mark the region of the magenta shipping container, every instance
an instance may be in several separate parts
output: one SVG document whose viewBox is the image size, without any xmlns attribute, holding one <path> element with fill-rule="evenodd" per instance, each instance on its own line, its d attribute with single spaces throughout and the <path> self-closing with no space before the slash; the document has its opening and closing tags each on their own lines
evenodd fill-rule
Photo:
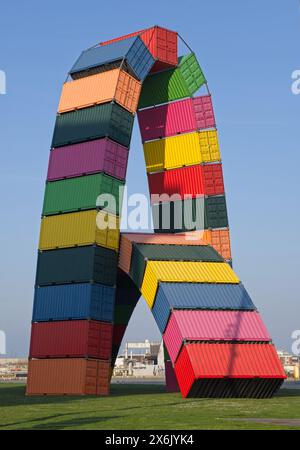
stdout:
<svg viewBox="0 0 300 450">
<path fill-rule="evenodd" d="M 126 176 L 126 172 L 128 156 L 128 149 L 114 142 L 107 138 L 95 140 L 51 149 L 47 178 L 48 182 L 65 178 L 70 178 L 92 173 L 103 172 L 119 179 L 124 180 Z"/>
<path fill-rule="evenodd" d="M 199 129 L 203 129 L 215 127 L 215 121 L 212 103 L 210 95 L 208 95 L 172 102 L 161 106 L 145 109 L 138 112 L 138 119 L 143 143 L 147 141 L 175 135 L 181 133 L 191 132 Z"/>
<path fill-rule="evenodd" d="M 172 365 L 172 362 L 170 361 L 165 361 L 165 371 L 166 387 L 166 391 L 170 393 L 173 392 L 179 392 L 180 390 L 177 381 L 176 375 Z"/>
<path fill-rule="evenodd" d="M 175 362 L 184 341 L 260 341 L 267 342 L 271 340 L 267 330 L 261 319 L 259 313 L 255 311 L 231 311 L 173 310 L 163 338 L 173 364 Z"/>
</svg>

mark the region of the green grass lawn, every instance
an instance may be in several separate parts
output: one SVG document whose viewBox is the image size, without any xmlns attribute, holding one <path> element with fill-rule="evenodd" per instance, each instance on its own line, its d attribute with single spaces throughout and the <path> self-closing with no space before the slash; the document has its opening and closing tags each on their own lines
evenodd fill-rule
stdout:
<svg viewBox="0 0 300 450">
<path fill-rule="evenodd" d="M 283 389 L 272 399 L 263 400 L 249 399 L 182 399 L 180 394 L 171 394 L 165 393 L 164 386 L 156 385 L 130 385 L 126 384 L 112 385 L 112 392 L 110 397 L 25 397 L 25 385 L 13 384 L 0 384 L 0 429 L 32 429 L 36 430 L 57 429 L 102 429 L 106 430 L 181 429 L 187 430 L 196 429 L 300 429 L 300 390 Z M 257 423 L 252 419 L 292 419 L 289 424 L 285 421 L 278 423 Z"/>
</svg>

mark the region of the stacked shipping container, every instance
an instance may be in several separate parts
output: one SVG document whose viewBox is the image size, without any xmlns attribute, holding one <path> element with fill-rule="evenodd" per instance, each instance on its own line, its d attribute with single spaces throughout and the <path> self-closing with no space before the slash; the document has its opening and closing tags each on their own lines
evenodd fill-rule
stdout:
<svg viewBox="0 0 300 450">
<path fill-rule="evenodd" d="M 207 83 L 193 52 L 177 59 L 177 33 L 157 26 L 99 44 L 83 52 L 70 71 L 73 80 L 64 84 L 56 121 L 50 156 L 42 220 L 34 305 L 29 371 L 28 394 L 107 394 L 113 367 L 129 320 L 141 293 L 152 311 L 164 339 L 167 391 L 180 390 L 183 396 L 238 396 L 267 397 L 272 395 L 283 381 L 284 375 L 268 333 L 248 294 L 231 267 L 231 251 L 222 167 L 215 118 L 210 94 L 192 96 Z M 125 233 L 119 238 L 119 218 L 134 115 L 137 108 L 143 144 L 156 234 Z M 101 198 L 101 194 L 111 195 L 114 201 L 108 204 Z"/>
<path fill-rule="evenodd" d="M 139 36 L 103 49 L 97 47 L 84 52 L 71 70 L 72 80 L 65 83 L 63 87 L 52 141 L 42 216 L 30 351 L 29 376 L 27 394 L 108 394 L 115 349 L 123 336 L 118 322 L 126 324 L 131 314 L 125 314 L 122 308 L 133 309 L 137 300 L 125 304 L 133 290 L 117 282 L 117 255 L 119 244 L 119 221 L 132 127 L 141 89 L 141 82 L 155 61 Z M 114 63 L 115 58 L 124 62 L 117 67 Z"/>
</svg>

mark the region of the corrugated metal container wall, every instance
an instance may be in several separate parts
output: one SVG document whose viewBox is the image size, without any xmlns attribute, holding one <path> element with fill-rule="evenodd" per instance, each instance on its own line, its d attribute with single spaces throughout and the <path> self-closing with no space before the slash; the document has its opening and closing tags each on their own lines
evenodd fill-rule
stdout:
<svg viewBox="0 0 300 450">
<path fill-rule="evenodd" d="M 216 124 L 214 113 L 211 97 L 211 95 L 207 95 L 203 96 L 193 97 L 193 102 L 194 112 L 196 120 L 196 129 L 215 128 Z"/>
<path fill-rule="evenodd" d="M 224 194 L 224 184 L 223 177 L 222 164 L 209 164 L 201 166 L 203 184 L 203 188 L 205 195 L 220 195 Z"/>
<path fill-rule="evenodd" d="M 198 133 L 201 152 L 202 162 L 211 162 L 218 161 L 221 159 L 219 146 L 218 139 L 218 135 L 216 130 L 212 130 L 208 131 L 202 131 Z"/>
<path fill-rule="evenodd" d="M 182 133 L 192 132 L 198 130 L 215 127 L 215 122 L 212 104 L 210 95 L 203 96 L 181 100 L 163 105 L 138 111 L 138 118 L 140 130 L 143 142 L 160 138 L 173 136 Z"/>
<path fill-rule="evenodd" d="M 224 262 L 223 258 L 219 255 L 217 251 L 210 246 L 201 245 L 197 246 L 193 245 L 179 245 L 157 244 L 134 243 L 133 253 L 139 253 L 146 260 L 157 260 L 166 261 L 170 260 L 177 261 L 193 261 L 216 262 Z"/>
<path fill-rule="evenodd" d="M 119 254 L 119 267 L 127 273 L 129 273 L 131 261 L 132 251 L 132 242 L 150 244 L 159 244 L 182 245 L 206 245 L 201 238 L 202 234 L 196 235 L 192 237 L 189 233 L 184 233 L 175 235 L 173 234 L 162 234 L 164 235 L 145 233 L 121 233 L 120 245 Z"/>
<path fill-rule="evenodd" d="M 82 284 L 74 284 L 50 286 L 36 287 L 34 299 L 33 314 L 32 320 L 35 322 L 64 320 L 75 319 L 91 319 L 108 322 L 113 322 L 114 308 L 115 288 L 95 283 L 86 283 Z"/>
<path fill-rule="evenodd" d="M 204 238 L 206 242 L 213 246 L 223 257 L 224 259 L 229 260 L 231 259 L 231 252 L 230 237 L 229 230 L 227 229 L 225 230 L 208 230 Z"/>
<path fill-rule="evenodd" d="M 47 179 L 49 181 L 53 181 L 65 178 L 70 178 L 99 172 L 103 172 L 119 179 L 124 180 L 126 176 L 126 172 L 128 157 L 128 149 L 115 142 L 105 138 L 52 149 L 50 155 Z"/>
<path fill-rule="evenodd" d="M 117 253 L 113 250 L 103 247 L 92 246 L 88 247 L 81 247 L 48 251 L 44 252 L 39 252 L 37 265 L 36 282 L 36 286 L 78 282 L 96 282 L 111 286 L 116 285 L 117 267 Z"/>
<path fill-rule="evenodd" d="M 41 226 L 39 250 L 48 250 L 58 248 L 62 248 L 78 246 L 86 246 L 96 243 L 102 246 L 113 249 L 118 249 L 119 235 L 119 218 L 111 214 L 101 211 L 90 210 L 86 211 L 52 216 L 47 216 L 42 218 Z M 100 229 L 100 224 L 106 217 L 108 225 L 106 229 Z"/>
<path fill-rule="evenodd" d="M 198 284 L 190 283 L 160 283 L 152 310 L 153 315 L 162 334 L 166 327 L 171 310 L 176 309 L 192 309 L 223 310 L 238 310 L 242 311 L 251 310 L 255 310 L 255 307 L 247 292 L 242 284 Z"/>
<path fill-rule="evenodd" d="M 126 61 L 129 65 L 135 76 L 140 80 L 142 80 L 146 77 L 154 63 L 154 59 L 141 39 L 137 36 L 128 38 L 121 41 L 115 42 L 107 46 L 99 46 L 83 51 L 69 72 L 74 79 L 75 75 L 83 72 L 83 75 L 88 75 L 89 68 L 90 69 L 103 66 L 116 61 Z"/>
<path fill-rule="evenodd" d="M 141 38 L 149 49 L 151 53 L 154 57 L 156 61 L 151 71 L 161 70 L 166 67 L 171 66 L 176 66 L 178 62 L 177 47 L 177 33 L 173 31 L 163 28 L 157 26 L 146 30 L 141 34 Z"/>
<path fill-rule="evenodd" d="M 166 387 L 166 391 L 171 393 L 172 392 L 178 392 L 180 391 L 179 388 L 174 370 L 171 361 L 165 361 L 165 373 Z"/>
<path fill-rule="evenodd" d="M 66 145 L 78 143 L 103 137 L 109 137 L 126 147 L 129 147 L 131 138 L 134 116 L 116 103 L 106 103 L 87 108 L 82 109 L 58 115 L 56 120 L 53 138 L 51 147 L 58 147 Z"/>
<path fill-rule="evenodd" d="M 218 261 L 222 262 L 223 260 L 213 248 L 209 246 L 198 246 L 178 245 L 180 246 L 173 245 L 133 244 L 132 258 L 131 259 L 130 275 L 138 287 L 140 287 L 142 283 L 146 264 L 147 261 L 153 260 L 158 261 L 158 260 L 189 261 Z"/>
<path fill-rule="evenodd" d="M 216 131 L 204 131 L 200 132 L 184 134 L 159 140 L 148 142 L 144 144 L 144 153 L 147 171 L 148 172 L 153 172 L 165 169 L 169 169 L 191 165 L 196 165 L 205 162 L 211 162 L 220 160 L 220 155 Z"/>
<path fill-rule="evenodd" d="M 265 344 L 208 344 L 201 343 L 197 344 L 187 344 L 183 349 L 179 356 L 175 365 L 175 371 L 182 395 L 187 396 L 193 384 L 196 379 L 219 378 L 229 377 L 230 378 L 275 378 L 284 379 L 285 375 L 275 349 L 273 345 Z"/>
<path fill-rule="evenodd" d="M 72 358 L 56 359 L 52 359 L 30 360 L 28 367 L 27 395 L 109 395 L 109 361 L 104 361 Z"/>
<path fill-rule="evenodd" d="M 228 264 L 224 263 L 206 262 L 190 262 L 168 261 L 149 261 L 146 266 L 145 274 L 141 288 L 141 292 L 150 308 L 152 308 L 157 290 L 158 281 L 166 282 L 219 283 L 240 283 L 238 278 Z"/>
<path fill-rule="evenodd" d="M 141 142 L 168 137 L 187 132 L 192 132 L 196 130 L 196 123 L 192 98 L 178 101 L 159 106 L 138 111 L 138 119 L 142 140 Z"/>
<path fill-rule="evenodd" d="M 43 210 L 44 216 L 68 212 L 90 209 L 95 209 L 97 203 L 97 199 L 100 194 L 109 194 L 113 196 L 115 200 L 115 205 L 107 204 L 106 209 L 107 211 L 118 215 L 122 206 L 122 200 L 124 183 L 109 176 L 101 173 L 72 178 L 46 183 Z"/>
<path fill-rule="evenodd" d="M 221 196 L 212 196 L 205 198 L 205 228 L 225 228 L 229 226 L 228 220 L 226 202 L 225 196 L 223 195 Z"/>
<path fill-rule="evenodd" d="M 179 169 L 174 169 L 156 173 L 148 174 L 148 181 L 150 194 L 161 195 L 162 193 L 170 195 L 179 194 L 182 198 L 185 195 L 195 196 L 201 194 L 206 194 L 203 184 L 202 165 L 194 165 L 196 166 L 183 167 Z M 158 203 L 151 195 L 151 203 Z M 163 196 L 161 201 L 164 201 Z"/>
<path fill-rule="evenodd" d="M 199 65 L 195 57 L 194 53 L 178 58 L 178 68 L 161 72 L 147 77 L 143 84 L 139 104 L 139 108 L 143 108 L 189 97 L 195 93 L 206 81 Z"/>
<path fill-rule="evenodd" d="M 194 53 L 190 53 L 190 54 L 182 56 L 178 59 L 179 69 L 191 95 L 195 93 L 202 85 L 206 83 L 206 79 L 201 69 L 196 57 Z"/>
<path fill-rule="evenodd" d="M 78 357 L 91 358 L 97 358 L 105 360 L 110 359 L 112 346 L 112 336 L 113 328 L 112 324 L 102 322 L 87 320 L 70 320 L 68 321 L 60 321 L 33 323 L 31 331 L 30 354 L 30 358 Z"/>
<path fill-rule="evenodd" d="M 156 26 L 148 29 L 142 30 L 100 43 L 101 47 L 102 46 L 106 45 L 135 36 L 139 35 L 149 50 L 156 60 L 151 72 L 161 69 L 168 65 L 177 65 L 177 33 L 161 27 Z"/>
<path fill-rule="evenodd" d="M 204 230 L 205 226 L 205 211 L 204 204 L 205 200 L 204 196 L 198 196 L 194 199 L 188 198 L 186 200 L 180 201 L 180 200 L 168 202 L 164 202 L 156 205 L 152 205 L 153 224 L 155 233 L 167 233 L 172 232 L 174 233 L 195 230 Z"/>
<path fill-rule="evenodd" d="M 258 312 L 240 311 L 214 311 L 183 310 L 179 311 L 172 311 L 167 327 L 164 334 L 163 338 L 171 359 L 174 364 L 182 345 L 187 341 L 254 341 L 269 342 L 271 339 L 264 324 Z"/>
<path fill-rule="evenodd" d="M 58 113 L 63 113 L 78 109 L 84 108 L 98 104 L 115 101 L 129 111 L 135 113 L 137 108 L 141 87 L 141 83 L 125 72 L 125 71 L 118 69 L 108 71 L 64 83 L 58 109 Z"/>
</svg>

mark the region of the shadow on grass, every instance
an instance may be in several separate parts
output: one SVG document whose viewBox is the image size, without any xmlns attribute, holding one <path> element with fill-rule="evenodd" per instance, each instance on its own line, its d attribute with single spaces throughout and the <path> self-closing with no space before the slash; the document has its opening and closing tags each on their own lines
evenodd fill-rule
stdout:
<svg viewBox="0 0 300 450">
<path fill-rule="evenodd" d="M 0 429 L 5 429 L 11 427 L 18 427 L 19 430 L 29 428 L 24 425 L 32 424 L 30 426 L 30 430 L 56 429 L 63 429 L 67 427 L 77 427 L 82 425 L 86 427 L 88 425 L 108 421 L 114 419 L 120 419 L 120 416 L 114 415 L 115 416 L 95 417 L 95 416 L 87 418 L 77 417 L 79 418 L 73 417 L 77 415 L 76 411 L 71 413 L 59 414 L 48 416 L 42 418 L 30 419 L 23 421 L 8 423 L 0 425 Z M 63 418 L 67 416 L 73 416 L 72 419 L 67 420 L 55 421 L 49 423 L 47 422 L 54 419 Z M 85 414 L 90 413 L 94 413 L 94 411 L 85 411 Z M 35 425 L 35 421 L 37 424 Z"/>
<path fill-rule="evenodd" d="M 105 399 L 108 397 L 94 396 L 45 396 L 25 396 L 25 385 L 7 385 L 9 386 L 0 385 L 0 403 L 1 407 L 7 407 L 21 405 L 30 405 L 53 404 L 64 404 L 76 400 L 80 400 Z M 165 385 L 121 384 L 113 384 L 111 387 L 111 392 L 110 397 L 119 397 L 135 395 L 147 395 L 166 394 Z"/>
</svg>

